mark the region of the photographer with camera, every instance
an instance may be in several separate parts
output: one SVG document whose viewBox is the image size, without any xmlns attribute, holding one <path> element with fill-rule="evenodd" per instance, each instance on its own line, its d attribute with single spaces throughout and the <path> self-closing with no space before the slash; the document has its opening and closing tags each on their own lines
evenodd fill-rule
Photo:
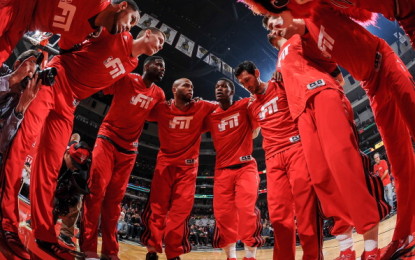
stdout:
<svg viewBox="0 0 415 260">
<path fill-rule="evenodd" d="M 10 74 L 0 77 L 0 165 L 1 163 L 1 156 L 6 152 L 9 145 L 16 133 L 23 119 L 23 116 L 26 110 L 35 97 L 39 89 L 38 75 L 36 72 L 36 62 L 40 54 L 40 53 L 34 50 L 28 50 L 19 56 L 13 66 L 15 70 Z"/>
<path fill-rule="evenodd" d="M 65 152 L 62 167 L 60 171 L 54 201 L 54 207 L 53 212 L 56 221 L 59 217 L 62 221 L 60 233 L 58 237 L 64 244 L 74 249 L 75 245 L 72 239 L 74 236 L 75 225 L 77 221 L 82 205 L 82 197 L 90 192 L 87 185 L 88 173 L 91 160 L 91 149 L 84 141 L 78 142 L 70 142 L 70 145 Z"/>
</svg>

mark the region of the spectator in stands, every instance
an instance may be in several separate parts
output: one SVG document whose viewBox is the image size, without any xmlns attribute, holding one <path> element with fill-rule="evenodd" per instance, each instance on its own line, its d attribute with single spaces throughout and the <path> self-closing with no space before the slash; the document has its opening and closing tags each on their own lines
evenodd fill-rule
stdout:
<svg viewBox="0 0 415 260">
<path fill-rule="evenodd" d="M 390 175 L 389 171 L 388 164 L 385 160 L 381 160 L 380 158 L 380 154 L 375 152 L 374 156 L 375 164 L 374 163 L 373 173 L 381 178 L 384 187 L 384 191 L 385 197 L 386 200 L 393 210 L 393 189 L 392 184 L 390 179 Z"/>
<path fill-rule="evenodd" d="M 128 226 L 126 222 L 125 221 L 125 213 L 123 212 L 121 212 L 117 225 L 117 230 L 118 238 L 121 242 L 123 237 L 123 236 L 127 236 Z"/>
</svg>

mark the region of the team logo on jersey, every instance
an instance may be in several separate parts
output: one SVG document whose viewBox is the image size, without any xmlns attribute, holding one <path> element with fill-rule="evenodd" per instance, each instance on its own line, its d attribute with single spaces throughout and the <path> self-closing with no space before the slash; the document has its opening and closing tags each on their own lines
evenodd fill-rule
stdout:
<svg viewBox="0 0 415 260">
<path fill-rule="evenodd" d="M 289 140 L 291 143 L 295 143 L 299 141 L 300 141 L 301 137 L 300 139 L 300 135 L 295 135 L 297 136 L 293 136 L 289 138 Z"/>
<path fill-rule="evenodd" d="M 177 116 L 179 117 L 174 117 L 169 123 L 169 128 L 176 129 L 176 125 L 178 128 L 179 129 L 189 129 L 190 125 L 190 122 L 193 118 L 193 116 Z"/>
<path fill-rule="evenodd" d="M 80 101 L 76 99 L 74 99 L 73 102 L 73 106 L 76 107 L 80 104 Z"/>
<path fill-rule="evenodd" d="M 239 158 L 241 162 L 250 161 L 253 159 L 251 155 L 245 155 L 247 156 L 242 156 Z"/>
<path fill-rule="evenodd" d="M 62 29 L 65 31 L 69 31 L 76 11 L 76 6 L 72 5 L 70 1 L 63 1 L 61 0 L 58 5 L 58 8 L 62 9 L 62 11 L 61 15 L 55 15 L 53 19 L 53 22 L 52 26 L 58 28 Z"/>
<path fill-rule="evenodd" d="M 325 31 L 325 27 L 321 25 L 320 28 L 320 30 L 318 38 L 318 47 L 322 52 L 323 55 L 327 58 L 331 58 L 331 54 L 328 52 L 333 50 L 335 40 Z"/>
<path fill-rule="evenodd" d="M 308 88 L 306 89 L 312 90 L 318 87 L 326 85 L 325 81 L 322 79 L 320 79 L 316 81 L 311 83 L 306 86 Z"/>
<path fill-rule="evenodd" d="M 229 126 L 229 129 L 239 126 L 239 119 L 238 119 L 240 114 L 238 113 L 237 113 L 230 116 L 226 117 L 221 120 L 220 124 L 218 124 L 219 131 L 222 132 L 226 130 L 226 126 Z"/>
<path fill-rule="evenodd" d="M 264 104 L 261 108 L 261 110 L 258 115 L 259 119 L 261 120 L 265 119 L 267 114 L 270 115 L 271 115 L 277 112 L 278 110 L 277 102 L 279 98 L 277 97 L 275 97 L 268 102 Z"/>
<path fill-rule="evenodd" d="M 288 54 L 289 48 L 291 44 L 289 44 L 282 50 L 281 50 L 279 55 L 278 58 L 276 69 L 279 70 L 281 67 L 281 63 Z"/>
<path fill-rule="evenodd" d="M 118 58 L 117 58 L 110 57 L 104 61 L 104 64 L 106 68 L 111 68 L 113 69 L 109 72 L 113 79 L 125 73 L 126 72 L 124 67 L 120 59 Z"/>
<path fill-rule="evenodd" d="M 148 109 L 149 105 L 153 99 L 152 97 L 149 97 L 140 93 L 136 96 L 133 96 L 131 99 L 130 103 L 134 105 L 138 105 L 136 104 L 140 103 L 140 108 L 147 109 Z"/>
</svg>

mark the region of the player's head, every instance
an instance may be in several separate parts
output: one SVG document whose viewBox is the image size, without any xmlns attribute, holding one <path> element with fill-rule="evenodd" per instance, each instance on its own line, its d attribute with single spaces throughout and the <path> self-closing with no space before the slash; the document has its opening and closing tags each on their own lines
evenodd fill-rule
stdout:
<svg viewBox="0 0 415 260">
<path fill-rule="evenodd" d="M 186 102 L 190 102 L 193 97 L 193 84 L 189 79 L 185 78 L 175 80 L 172 87 L 172 91 L 175 99 L 179 99 Z"/>
<path fill-rule="evenodd" d="M 69 147 L 65 153 L 64 158 L 67 168 L 73 170 L 87 170 L 89 166 L 89 162 L 91 158 L 91 150 L 87 143 L 86 143 L 82 141 L 78 143 L 74 143 L 71 145 Z"/>
<path fill-rule="evenodd" d="M 159 82 L 163 79 L 165 72 L 165 63 L 163 58 L 159 56 L 150 56 L 145 59 L 144 63 L 144 67 L 143 78 L 148 80 L 152 82 Z"/>
<path fill-rule="evenodd" d="M 274 14 L 278 14 L 286 10 L 288 10 L 287 7 L 290 2 L 290 0 L 240 0 L 240 2 L 243 2 L 248 5 L 248 6 L 254 13 L 264 15 Z"/>
<path fill-rule="evenodd" d="M 102 24 L 111 34 L 115 34 L 120 33 L 126 31 L 130 31 L 131 28 L 137 24 L 140 18 L 139 9 L 137 5 L 134 0 L 112 0 L 111 4 L 108 8 L 108 14 Z"/>
<path fill-rule="evenodd" d="M 268 39 L 269 39 L 271 44 L 275 47 L 275 45 L 281 45 L 281 41 L 279 42 L 275 41 L 283 38 L 289 40 L 293 35 L 298 34 L 303 35 L 306 30 L 305 23 L 303 19 L 294 19 L 290 13 L 286 15 L 268 16 L 264 16 L 263 21 L 263 27 L 269 31 Z M 281 13 L 284 14 L 285 12 Z"/>
<path fill-rule="evenodd" d="M 150 56 L 155 54 L 162 49 L 165 42 L 166 38 L 165 34 L 159 29 L 154 27 L 150 27 L 140 31 L 136 38 L 137 39 L 142 39 L 144 42 L 144 50 L 143 54 Z"/>
<path fill-rule="evenodd" d="M 235 87 L 232 81 L 228 79 L 224 78 L 222 78 L 218 80 L 215 86 L 215 95 L 217 102 L 226 101 L 232 100 L 232 98 L 235 92 Z"/>
<path fill-rule="evenodd" d="M 235 68 L 235 75 L 238 80 L 243 86 L 246 89 L 252 94 L 257 94 L 261 93 L 259 75 L 260 77 L 260 73 L 255 64 L 251 61 L 244 61 Z"/>
<path fill-rule="evenodd" d="M 376 163 L 379 163 L 380 159 L 380 154 L 379 153 L 375 153 L 374 155 L 374 159 Z"/>
</svg>

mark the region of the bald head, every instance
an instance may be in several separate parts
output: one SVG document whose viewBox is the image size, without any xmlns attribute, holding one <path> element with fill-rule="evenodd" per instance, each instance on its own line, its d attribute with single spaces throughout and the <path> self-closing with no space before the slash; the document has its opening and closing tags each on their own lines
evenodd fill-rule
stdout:
<svg viewBox="0 0 415 260">
<path fill-rule="evenodd" d="M 172 91 L 175 99 L 179 99 L 183 101 L 188 102 L 192 99 L 193 95 L 193 84 L 190 80 L 190 79 L 185 78 L 182 78 L 175 80 L 172 87 Z"/>
</svg>

